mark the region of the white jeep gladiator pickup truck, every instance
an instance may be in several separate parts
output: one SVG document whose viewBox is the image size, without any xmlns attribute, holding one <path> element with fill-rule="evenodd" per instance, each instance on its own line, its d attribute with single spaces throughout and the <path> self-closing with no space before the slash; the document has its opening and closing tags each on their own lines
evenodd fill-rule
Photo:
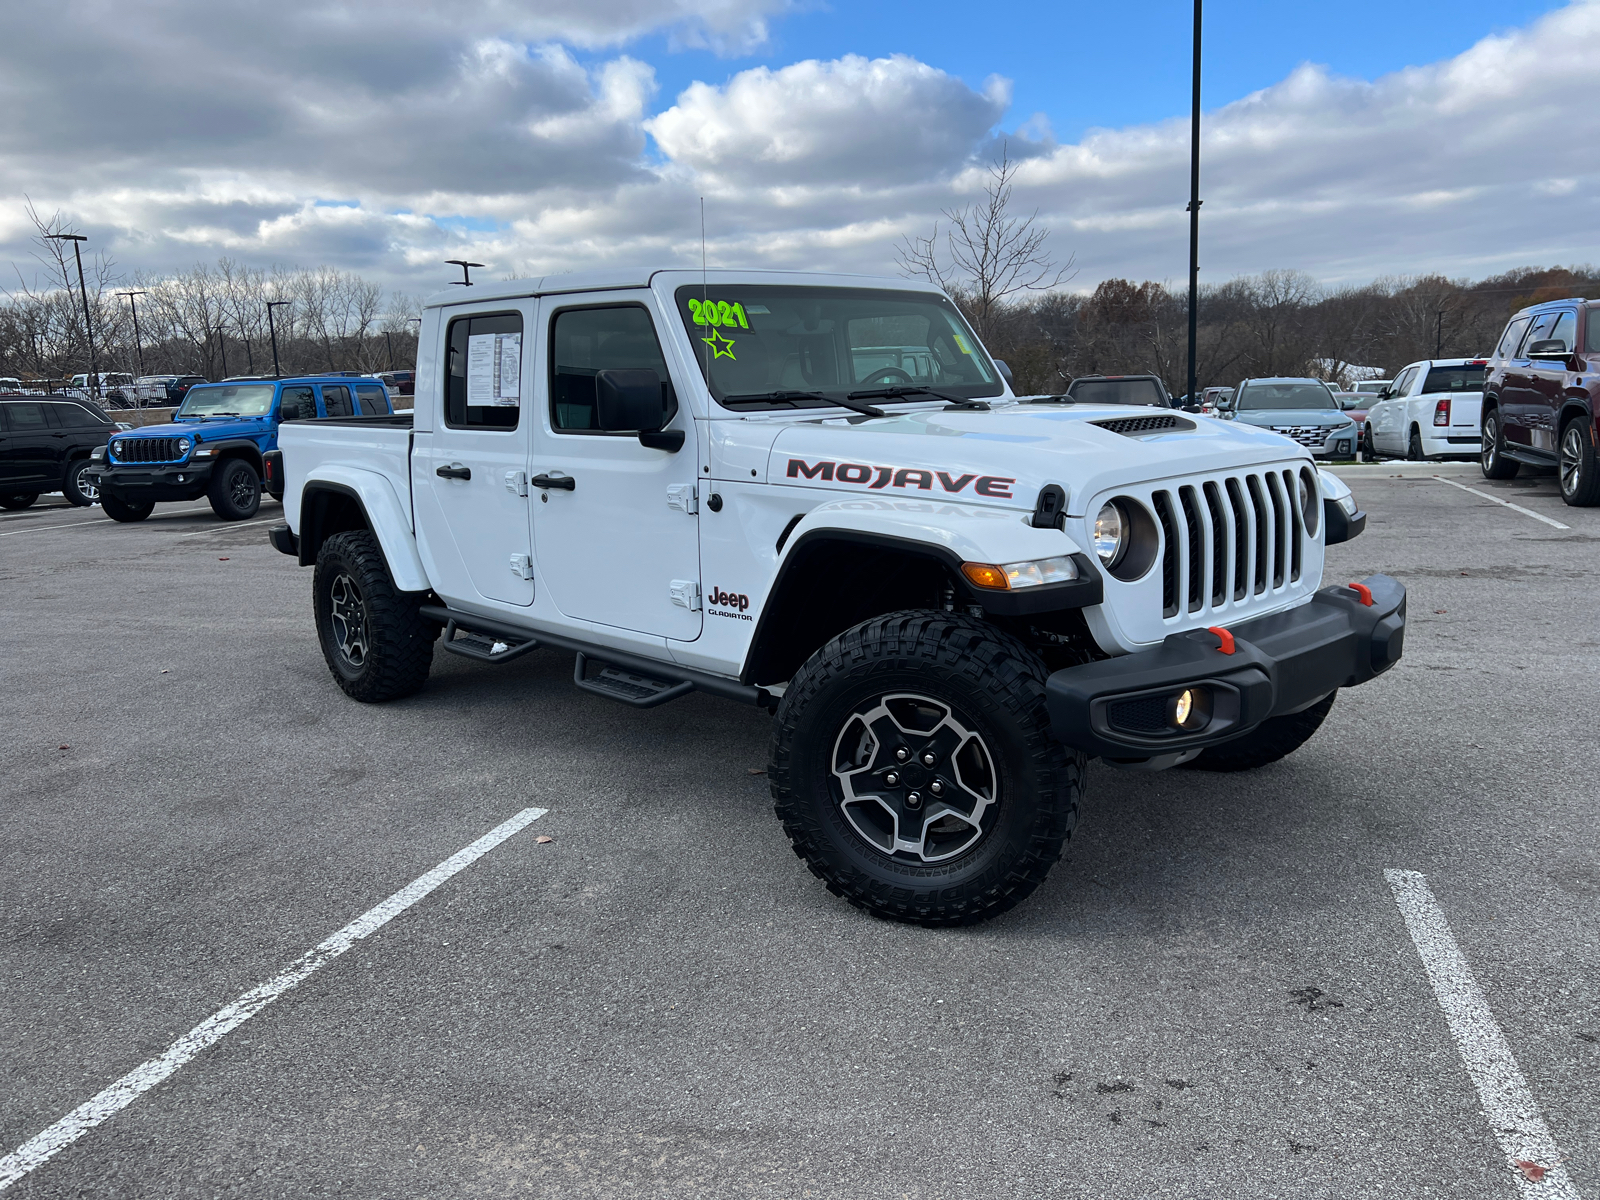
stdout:
<svg viewBox="0 0 1600 1200">
<path fill-rule="evenodd" d="M 435 646 L 492 665 L 542 647 L 575 653 L 575 686 L 642 708 L 700 690 L 772 709 L 771 794 L 796 851 L 837 894 L 881 916 L 936 926 L 980 920 L 1011 907 L 1040 884 L 1072 831 L 1088 755 L 1125 767 L 1247 770 L 1286 756 L 1318 729 L 1340 688 L 1364 684 L 1402 655 L 1406 591 L 1386 575 L 1319 590 L 1326 544 L 1358 534 L 1366 521 L 1339 480 L 1318 471 L 1305 449 L 1271 432 L 1164 409 L 1017 397 L 951 301 L 938 289 L 902 280 L 764 271 L 616 270 L 476 286 L 435 298 L 424 308 L 413 414 L 284 423 L 266 471 L 287 515 L 270 540 L 314 571 L 314 620 L 333 679 L 358 701 L 391 701 L 424 687 Z"/>
</svg>

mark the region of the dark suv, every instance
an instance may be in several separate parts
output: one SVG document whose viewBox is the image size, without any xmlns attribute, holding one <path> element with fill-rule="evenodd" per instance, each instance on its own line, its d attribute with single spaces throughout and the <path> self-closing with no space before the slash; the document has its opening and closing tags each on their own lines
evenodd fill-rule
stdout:
<svg viewBox="0 0 1600 1200">
<path fill-rule="evenodd" d="M 30 506 L 41 493 L 61 491 L 72 504 L 83 506 L 95 503 L 99 495 L 93 482 L 86 478 L 92 450 L 105 445 L 115 426 L 106 413 L 90 401 L 17 395 L 0 395 L 0 509 L 17 510 Z"/>
<path fill-rule="evenodd" d="M 1600 301 L 1576 298 L 1540 304 L 1521 310 L 1510 320 L 1486 368 L 1482 414 L 1481 467 L 1487 479 L 1509 479 L 1516 475 L 1522 464 L 1557 467 L 1563 501 L 1574 506 L 1600 505 L 1600 472 L 1596 462 L 1597 414 L 1600 409 Z"/>
</svg>

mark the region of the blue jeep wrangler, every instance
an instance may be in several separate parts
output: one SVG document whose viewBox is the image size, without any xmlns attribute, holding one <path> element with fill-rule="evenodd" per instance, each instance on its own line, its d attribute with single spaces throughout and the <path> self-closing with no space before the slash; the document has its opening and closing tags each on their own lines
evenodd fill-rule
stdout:
<svg viewBox="0 0 1600 1200">
<path fill-rule="evenodd" d="M 385 385 L 376 378 L 341 376 L 304 376 L 284 379 L 241 379 L 191 387 L 169 424 L 138 428 L 118 435 L 93 452 L 93 474 L 104 513 L 118 522 L 138 522 L 149 516 L 158 501 L 190 501 L 206 495 L 218 517 L 229 521 L 246 520 L 257 512 L 261 498 L 265 456 L 276 449 L 278 426 L 284 421 L 392 413 Z"/>
</svg>

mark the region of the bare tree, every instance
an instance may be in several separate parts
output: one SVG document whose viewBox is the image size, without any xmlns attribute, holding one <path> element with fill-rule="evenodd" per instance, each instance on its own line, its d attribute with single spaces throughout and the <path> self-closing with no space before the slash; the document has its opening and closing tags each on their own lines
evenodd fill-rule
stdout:
<svg viewBox="0 0 1600 1200">
<path fill-rule="evenodd" d="M 949 226 L 941 243 L 938 221 L 928 237 L 906 236 L 895 252 L 903 275 L 924 277 L 954 296 L 961 297 L 981 339 L 988 343 L 1003 306 L 1018 293 L 1052 291 L 1072 278 L 1072 259 L 1058 267 L 1044 248 L 1050 232 L 1037 224 L 1038 211 L 1024 218 L 1009 213 L 1017 165 L 1011 162 L 1003 142 L 1000 158 L 990 168 L 982 199 L 961 207 L 942 210 Z"/>
</svg>

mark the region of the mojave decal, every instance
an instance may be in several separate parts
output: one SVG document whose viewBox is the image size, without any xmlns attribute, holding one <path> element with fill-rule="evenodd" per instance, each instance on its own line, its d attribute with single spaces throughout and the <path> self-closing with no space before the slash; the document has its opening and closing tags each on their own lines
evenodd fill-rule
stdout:
<svg viewBox="0 0 1600 1200">
<path fill-rule="evenodd" d="M 936 480 L 945 493 L 961 493 L 970 483 L 974 494 L 988 498 L 1014 498 L 1010 487 L 1016 482 L 1014 477 L 1001 477 L 915 468 L 901 468 L 824 460 L 810 463 L 798 458 L 790 458 L 787 467 L 787 479 L 819 479 L 823 481 L 865 485 L 871 491 L 890 487 L 933 490 Z"/>
</svg>

